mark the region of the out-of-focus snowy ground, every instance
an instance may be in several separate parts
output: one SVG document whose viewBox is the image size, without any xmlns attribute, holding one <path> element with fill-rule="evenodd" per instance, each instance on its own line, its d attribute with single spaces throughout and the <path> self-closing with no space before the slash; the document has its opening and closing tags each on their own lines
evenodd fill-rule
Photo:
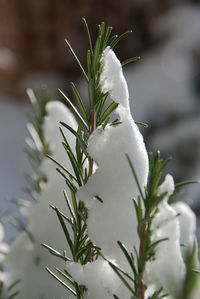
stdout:
<svg viewBox="0 0 200 299">
<path fill-rule="evenodd" d="M 160 149 L 164 155 L 173 155 L 173 161 L 170 170 L 175 175 L 175 179 L 186 179 L 200 178 L 200 100 L 198 94 L 194 92 L 194 82 L 200 77 L 199 70 L 194 63 L 194 59 L 195 55 L 200 53 L 200 6 L 181 5 L 160 19 L 155 25 L 155 35 L 159 36 L 166 35 L 165 41 L 159 47 L 152 49 L 143 55 L 141 61 L 136 63 L 132 66 L 127 67 L 125 73 L 128 83 L 130 94 L 132 112 L 136 120 L 147 122 L 150 126 L 144 132 L 148 148 L 152 150 Z M 29 167 L 24 150 L 25 145 L 24 140 L 27 135 L 26 126 L 26 118 L 25 114 L 28 104 L 16 104 L 2 95 L 0 95 L 0 210 L 13 209 L 10 205 L 6 203 L 5 199 L 13 196 L 20 197 L 24 197 L 21 187 L 25 185 L 24 173 Z M 200 186 L 192 186 L 189 191 L 191 198 L 195 199 L 196 204 L 200 194 Z M 80 88 L 84 91 L 81 83 Z"/>
</svg>

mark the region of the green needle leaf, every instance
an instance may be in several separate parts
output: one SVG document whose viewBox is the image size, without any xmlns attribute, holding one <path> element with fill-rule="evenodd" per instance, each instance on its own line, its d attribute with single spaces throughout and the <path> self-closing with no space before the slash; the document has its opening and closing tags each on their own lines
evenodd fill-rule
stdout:
<svg viewBox="0 0 200 299">
<path fill-rule="evenodd" d="M 112 102 L 103 113 L 101 117 L 100 116 L 99 124 L 102 124 L 111 114 L 118 106 L 118 103 L 114 102 Z"/>
<path fill-rule="evenodd" d="M 175 187 L 178 188 L 179 188 L 186 185 L 191 184 L 199 184 L 200 182 L 200 180 L 185 180 L 187 181 L 183 181 L 175 184 Z"/>
<path fill-rule="evenodd" d="M 66 101 L 70 106 L 77 117 L 82 123 L 88 131 L 88 126 L 87 124 L 78 111 L 66 95 L 59 89 L 58 90 L 64 98 Z"/>
<path fill-rule="evenodd" d="M 88 76 L 87 75 L 77 56 L 73 50 L 70 44 L 66 38 L 65 41 L 67 45 L 68 48 L 73 56 L 79 67 L 87 82 L 89 82 Z"/>
<path fill-rule="evenodd" d="M 66 168 L 53 158 L 51 156 L 47 155 L 47 159 L 48 158 L 52 161 L 57 165 L 68 174 L 70 178 L 71 178 L 77 182 L 77 180 Z"/>
<path fill-rule="evenodd" d="M 57 208 L 55 206 L 55 211 L 58 217 L 64 233 L 67 240 L 69 246 L 72 253 L 73 255 L 73 243 L 71 239 L 67 228 L 65 223 L 63 219 L 63 217 Z"/>
<path fill-rule="evenodd" d="M 59 252 L 48 245 L 43 243 L 40 245 L 42 246 L 46 249 L 50 251 L 49 252 L 53 255 L 58 257 L 64 260 L 65 261 L 71 261 L 71 259 L 67 258 L 69 257 L 64 256 Z"/>
<path fill-rule="evenodd" d="M 113 50 L 114 48 L 121 40 L 125 38 L 133 32 L 132 30 L 129 30 L 125 32 L 115 39 L 113 41 L 110 45 L 110 46 Z"/>
<path fill-rule="evenodd" d="M 148 124 L 142 122 L 136 121 L 135 122 L 136 124 L 141 126 L 145 128 L 148 128 Z"/>
<path fill-rule="evenodd" d="M 93 49 L 91 37 L 88 25 L 86 19 L 83 17 L 82 19 L 87 33 L 89 45 L 90 50 L 92 55 L 93 55 Z"/>
<path fill-rule="evenodd" d="M 71 87 L 74 95 L 77 101 L 79 107 L 84 119 L 88 125 L 88 123 L 89 123 L 86 111 L 83 103 L 79 93 L 78 92 L 78 91 L 73 82 L 71 82 Z"/>
<path fill-rule="evenodd" d="M 51 276 L 52 276 L 65 287 L 74 295 L 77 296 L 77 293 L 70 287 L 65 283 L 54 273 L 47 267 L 46 268 L 46 269 Z"/>
<path fill-rule="evenodd" d="M 140 56 L 136 56 L 136 57 L 129 58 L 124 61 L 121 63 L 122 67 L 126 66 L 127 65 L 136 61 L 140 60 Z"/>
<path fill-rule="evenodd" d="M 132 163 L 130 159 L 128 154 L 125 154 L 127 159 L 133 175 L 135 179 L 138 189 L 143 200 L 144 201 L 145 201 L 145 197 L 144 196 L 140 185 L 139 182 L 138 178 Z"/>
</svg>

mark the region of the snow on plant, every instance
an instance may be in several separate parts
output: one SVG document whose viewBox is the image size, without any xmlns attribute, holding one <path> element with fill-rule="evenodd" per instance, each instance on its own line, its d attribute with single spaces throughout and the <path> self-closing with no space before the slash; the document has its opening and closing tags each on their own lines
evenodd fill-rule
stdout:
<svg viewBox="0 0 200 299">
<path fill-rule="evenodd" d="M 4 242 L 4 236 L 5 232 L 4 231 L 4 227 L 2 223 L 0 222 L 0 298 L 3 299 L 9 299 L 13 298 L 19 294 L 18 291 L 16 291 L 15 287 L 18 283 L 20 281 L 11 281 L 13 282 L 8 285 L 7 284 L 8 273 L 6 272 L 5 261 L 6 257 L 9 252 L 9 248 L 10 249 L 8 244 Z M 5 217 L 4 213 L 2 216 L 1 214 L 0 221 L 5 222 L 4 221 L 3 218 Z"/>
<path fill-rule="evenodd" d="M 74 130 L 69 124 L 61 122 L 62 126 L 68 129 L 76 138 L 76 149 L 74 154 L 74 149 L 63 134 L 63 145 L 71 162 L 73 172 L 66 171 L 65 181 L 70 190 L 72 203 L 67 197 L 67 204 L 71 214 L 70 218 L 56 208 L 55 209 L 70 249 L 71 257 L 64 254 L 63 259 L 67 261 L 65 271 L 57 270 L 63 277 L 62 282 L 55 273 L 48 268 L 49 273 L 62 283 L 77 298 L 118 298 L 157 299 L 166 297 L 176 299 L 183 298 L 187 299 L 198 298 L 199 288 L 197 284 L 197 269 L 198 265 L 195 235 L 196 226 L 194 214 L 186 204 L 172 204 L 174 192 L 181 184 L 175 185 L 171 175 L 167 175 L 164 182 L 160 184 L 161 175 L 168 161 L 161 158 L 159 153 L 147 155 L 142 136 L 130 113 L 128 87 L 121 67 L 136 59 L 132 58 L 120 63 L 113 50 L 117 43 L 129 33 L 110 37 L 112 29 L 102 23 L 99 27 L 99 33 L 94 48 L 86 21 L 84 20 L 89 42 L 89 49 L 87 53 L 87 65 L 88 69 L 86 73 L 68 41 L 66 41 L 68 47 L 78 64 L 88 84 L 89 110 L 88 114 L 78 91 L 72 82 L 71 87 L 78 105 L 79 112 L 65 94 L 60 91 L 66 101 L 75 113 L 79 122 L 78 129 Z M 191 237 L 184 236 L 185 221 L 189 221 L 188 230 Z M 51 247 L 51 253 L 56 254 Z M 185 240 L 185 244 L 180 243 Z"/>
<path fill-rule="evenodd" d="M 33 197 L 37 196 L 37 201 L 29 206 L 22 209 L 22 213 L 27 217 L 28 225 L 13 244 L 7 262 L 11 271 L 8 282 L 20 278 L 21 282 L 19 286 L 20 298 L 50 298 L 107 299 L 111 298 L 158 299 L 165 297 L 169 299 L 198 299 L 200 291 L 197 267 L 199 267 L 197 246 L 195 234 L 196 228 L 196 217 L 187 204 L 174 201 L 176 191 L 182 184 L 175 184 L 172 176 L 168 174 L 162 184 L 160 184 L 162 173 L 169 160 L 162 159 L 159 152 L 148 155 L 138 125 L 146 125 L 133 120 L 129 105 L 129 93 L 122 67 L 138 58 L 131 58 L 121 63 L 114 52 L 115 46 L 131 32 L 126 32 L 120 36 L 111 36 L 112 28 L 101 23 L 96 41 L 93 47 L 87 23 L 83 19 L 88 37 L 89 47 L 87 54 L 87 73 L 84 69 L 68 41 L 65 42 L 77 63 L 85 79 L 88 89 L 89 113 L 75 85 L 70 83 L 77 104 L 77 108 L 60 89 L 61 95 L 76 116 L 77 122 L 69 109 L 61 102 L 48 102 L 46 98 L 43 102 L 30 91 L 29 92 L 37 117 L 30 117 L 28 128 L 33 139 L 27 141 L 30 148 L 28 155 L 35 174 L 28 179 L 31 184 L 29 192 Z M 47 270 L 60 284 L 48 277 L 44 269 L 47 264 Z M 41 243 L 53 256 L 59 258 L 53 260 L 40 245 Z M 58 166 L 45 159 L 45 154 Z M 56 215 L 48 207 L 49 202 Z M 53 271 L 48 267 L 54 267 L 57 263 L 57 267 Z M 60 121 L 60 135 L 57 129 Z"/>
<path fill-rule="evenodd" d="M 53 158 L 60 160 L 63 165 L 70 169 L 70 163 L 63 150 L 57 124 L 61 121 L 67 121 L 76 130 L 77 124 L 73 116 L 65 105 L 60 102 L 48 101 L 47 94 L 42 104 L 39 97 L 30 90 L 28 92 L 34 106 L 35 116 L 29 116 L 30 121 L 28 127 L 32 138 L 27 140 L 30 147 L 28 151 L 29 158 L 35 171 L 32 177 L 30 189 L 30 193 L 35 200 L 33 203 L 27 202 L 23 202 L 23 206 L 21 209 L 22 214 L 26 217 L 28 223 L 26 228 L 16 239 L 11 245 L 10 251 L 6 259 L 9 270 L 7 275 L 6 284 L 8 285 L 13 281 L 20 279 L 20 283 L 16 286 L 20 294 L 19 299 L 36 298 L 48 298 L 53 297 L 58 298 L 62 298 L 64 293 L 62 288 L 57 282 L 51 281 L 50 277 L 46 274 L 45 265 L 55 265 L 42 247 L 41 243 L 45 242 L 53 246 L 56 244 L 58 250 L 66 249 L 66 242 L 63 237 L 58 224 L 55 223 L 57 219 L 49 207 L 49 203 L 56 204 L 62 209 L 65 210 L 65 205 L 62 199 L 63 195 L 62 191 L 65 186 L 61 176 L 57 173 L 53 164 L 44 156 L 51 151 Z M 66 132 L 66 136 L 74 148 L 75 146 L 75 138 Z M 59 267 L 62 264 L 56 263 Z"/>
<path fill-rule="evenodd" d="M 3 242 L 4 236 L 4 228 L 2 224 L 1 223 L 0 221 L 0 299 L 3 293 L 3 284 L 6 279 L 6 272 L 5 274 L 3 264 L 5 257 L 5 256 L 8 252 L 8 245 Z"/>
</svg>

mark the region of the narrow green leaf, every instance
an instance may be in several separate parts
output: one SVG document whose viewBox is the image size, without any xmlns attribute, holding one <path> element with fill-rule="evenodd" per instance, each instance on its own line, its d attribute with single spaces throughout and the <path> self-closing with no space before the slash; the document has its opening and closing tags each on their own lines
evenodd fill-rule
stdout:
<svg viewBox="0 0 200 299">
<path fill-rule="evenodd" d="M 110 261 L 109 264 L 113 270 L 118 276 L 123 283 L 128 289 L 132 294 L 136 294 L 135 293 L 133 289 L 123 276 L 122 276 L 116 267 L 115 266 Z"/>
<path fill-rule="evenodd" d="M 41 246 L 48 250 L 49 250 L 49 252 L 53 255 L 62 259 L 66 262 L 67 261 L 71 261 L 71 259 L 67 258 L 69 257 L 64 256 L 59 252 L 48 245 L 43 243 L 42 242 Z"/>
<path fill-rule="evenodd" d="M 78 209 L 76 195 L 75 194 L 76 192 L 71 191 L 71 195 L 73 207 L 75 213 L 77 216 Z"/>
<path fill-rule="evenodd" d="M 80 145 L 84 153 L 88 158 L 90 157 L 86 149 L 87 148 L 87 144 L 85 142 L 79 135 L 75 130 L 65 123 L 64 122 L 60 122 L 61 125 L 65 127 L 77 138 Z"/>
<path fill-rule="evenodd" d="M 74 283 L 70 276 L 68 275 L 64 272 L 59 269 L 60 268 L 55 267 L 55 270 L 60 274 L 66 279 L 68 280 L 68 282 L 72 284 L 73 286 L 74 284 Z"/>
<path fill-rule="evenodd" d="M 122 67 L 126 66 L 127 65 L 136 61 L 140 60 L 140 56 L 136 56 L 136 57 L 129 58 L 124 61 L 121 63 Z"/>
<path fill-rule="evenodd" d="M 71 239 L 67 228 L 63 219 L 63 217 L 58 209 L 55 206 L 55 211 L 57 215 L 61 225 L 66 238 L 69 246 L 72 253 L 73 255 L 73 243 Z"/>
<path fill-rule="evenodd" d="M 128 154 L 125 154 L 127 159 L 133 175 L 135 179 L 138 189 L 143 200 L 144 202 L 145 200 L 144 196 L 143 194 L 142 189 L 139 182 L 138 178 L 133 165 L 130 159 Z"/>
<path fill-rule="evenodd" d="M 93 197 L 99 201 L 99 202 L 103 203 L 103 199 L 97 195 Z"/>
<path fill-rule="evenodd" d="M 148 124 L 142 122 L 136 121 L 135 122 L 136 124 L 145 128 L 148 128 Z"/>
<path fill-rule="evenodd" d="M 85 28 L 87 33 L 89 45 L 90 50 L 92 55 L 93 55 L 93 49 L 91 37 L 89 29 L 87 22 L 85 18 L 82 18 Z"/>
<path fill-rule="evenodd" d="M 160 239 L 152 243 L 148 249 L 148 253 L 153 250 L 154 250 L 156 246 L 162 242 L 167 241 L 170 239 L 168 238 L 164 238 Z"/>
<path fill-rule="evenodd" d="M 117 242 L 125 256 L 132 270 L 134 275 L 136 275 L 137 271 L 136 273 L 136 269 L 134 265 L 133 261 L 130 256 L 124 244 L 123 244 L 119 241 L 117 241 Z"/>
<path fill-rule="evenodd" d="M 110 116 L 108 116 L 102 124 L 102 129 L 104 130 L 109 122 L 110 120 Z"/>
<path fill-rule="evenodd" d="M 110 265 L 111 265 L 118 271 L 128 278 L 128 279 L 134 283 L 135 283 L 135 281 L 129 274 L 125 272 L 117 266 L 111 262 L 104 256 L 101 254 L 103 253 L 99 252 L 100 256 L 102 256 L 102 258 L 108 262 L 109 264 Z"/>
<path fill-rule="evenodd" d="M 200 180 L 185 180 L 187 181 L 183 181 L 175 184 L 175 187 L 178 188 L 179 188 L 186 185 L 191 184 L 199 184 L 200 182 Z"/>
<path fill-rule="evenodd" d="M 68 196 L 66 190 L 62 191 L 64 192 L 64 196 L 69 210 L 72 217 L 73 217 L 74 221 L 75 221 L 76 218 L 72 207 Z"/>
<path fill-rule="evenodd" d="M 125 32 L 118 37 L 114 40 L 113 41 L 110 45 L 110 46 L 113 50 L 114 48 L 121 40 L 125 38 L 133 32 L 132 30 L 129 30 Z"/>
<path fill-rule="evenodd" d="M 79 186 L 82 186 L 81 173 L 81 171 L 78 164 L 77 163 L 76 159 L 73 154 L 71 150 L 67 148 L 66 144 L 64 142 L 63 145 L 66 150 L 72 166 L 75 174 L 76 175 L 76 179 L 78 183 Z"/>
<path fill-rule="evenodd" d="M 107 47 L 108 41 L 110 37 L 110 35 L 112 31 L 112 27 L 108 26 L 106 29 L 104 40 L 103 49 L 105 49 Z"/>
<path fill-rule="evenodd" d="M 76 193 L 77 192 L 77 188 L 70 180 L 59 168 L 56 168 L 56 171 L 63 176 L 67 184 L 70 189 L 71 190 L 75 192 Z"/>
<path fill-rule="evenodd" d="M 89 81 L 88 85 L 90 85 L 90 81 L 93 76 L 92 67 L 92 57 L 91 52 L 89 49 L 87 52 L 87 65 L 88 73 Z"/>
<path fill-rule="evenodd" d="M 68 174 L 70 178 L 71 178 L 77 182 L 77 180 L 66 168 L 53 158 L 51 156 L 47 155 L 46 157 L 50 159 L 52 161 L 57 165 Z"/>
<path fill-rule="evenodd" d="M 70 287 L 65 283 L 55 274 L 47 267 L 46 268 L 46 269 L 51 276 L 52 276 L 60 283 L 66 288 L 74 295 L 77 296 L 77 293 Z"/>
<path fill-rule="evenodd" d="M 59 89 L 58 90 L 64 98 L 66 101 L 70 106 L 73 111 L 79 120 L 80 120 L 87 130 L 88 130 L 88 126 L 87 124 L 78 111 L 66 95 Z"/>
<path fill-rule="evenodd" d="M 60 124 L 66 128 L 76 137 L 77 135 L 77 133 L 72 127 L 65 123 L 61 121 Z"/>
<path fill-rule="evenodd" d="M 82 255 L 84 255 L 85 252 L 87 252 L 87 250 L 91 250 L 91 249 L 95 248 L 92 243 L 91 243 L 87 244 L 87 245 L 82 247 L 79 251 L 78 250 L 77 257 L 78 261 L 80 259 Z"/>
<path fill-rule="evenodd" d="M 73 228 L 74 224 L 70 218 L 65 215 L 65 214 L 60 211 L 59 210 L 60 215 L 69 223 L 73 230 Z M 51 204 L 49 206 L 55 211 L 56 211 L 56 207 Z"/>
<path fill-rule="evenodd" d="M 65 39 L 65 41 L 67 45 L 68 48 L 73 56 L 79 67 L 87 82 L 89 82 L 89 80 L 86 73 L 79 60 L 77 56 L 73 50 L 73 49 L 67 39 Z"/>
<path fill-rule="evenodd" d="M 99 124 L 103 123 L 111 114 L 118 106 L 118 103 L 114 102 L 112 102 L 103 113 L 101 117 L 100 116 Z"/>
<path fill-rule="evenodd" d="M 101 38 L 100 34 L 99 34 L 95 44 L 93 59 L 92 63 L 93 65 L 93 70 L 94 74 L 93 75 L 97 73 L 98 68 L 99 64 L 100 49 L 101 43 Z"/>
<path fill-rule="evenodd" d="M 116 39 L 117 41 L 118 35 L 115 35 L 111 37 L 107 44 L 109 46 L 112 48 L 112 44 L 115 43 Z"/>
<path fill-rule="evenodd" d="M 83 117 L 87 124 L 89 123 L 87 115 L 85 108 L 85 107 L 78 91 L 76 87 L 72 81 L 71 83 L 71 87 L 74 95 L 77 101 L 77 103 L 79 107 Z"/>
</svg>

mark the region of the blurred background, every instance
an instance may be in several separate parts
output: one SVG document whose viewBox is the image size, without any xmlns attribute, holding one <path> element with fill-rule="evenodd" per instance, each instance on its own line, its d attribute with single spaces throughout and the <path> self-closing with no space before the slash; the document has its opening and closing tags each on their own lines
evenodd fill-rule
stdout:
<svg viewBox="0 0 200 299">
<path fill-rule="evenodd" d="M 109 25 L 113 25 L 113 34 L 119 34 L 129 29 L 133 29 L 133 33 L 115 49 L 120 60 L 140 54 L 141 60 L 131 65 L 126 67 L 125 73 L 130 91 L 131 107 L 135 120 L 148 123 L 149 128 L 142 131 L 149 151 L 159 149 L 164 157 L 171 155 L 173 159 L 167 170 L 174 175 L 176 182 L 188 179 L 200 179 L 200 1 L 168 0 L 126 0 L 122 1 L 110 0 L 61 0 L 57 1 L 51 0 L 36 1 L 32 0 L 0 0 L 0 213 L 14 208 L 5 200 L 10 197 L 26 197 L 21 188 L 25 185 L 24 173 L 29 167 L 24 150 L 25 146 L 24 139 L 28 134 L 26 130 L 26 111 L 30 109 L 26 93 L 26 87 L 39 88 L 45 85 L 57 99 L 56 87 L 62 88 L 70 97 L 69 81 L 75 81 L 84 95 L 84 85 L 78 69 L 64 42 L 67 37 L 84 66 L 86 61 L 87 39 L 81 19 L 83 15 L 87 20 L 92 36 L 96 36 L 98 24 L 103 20 Z M 186 199 L 198 215 L 200 213 L 200 188 L 197 184 L 187 188 Z"/>
</svg>

